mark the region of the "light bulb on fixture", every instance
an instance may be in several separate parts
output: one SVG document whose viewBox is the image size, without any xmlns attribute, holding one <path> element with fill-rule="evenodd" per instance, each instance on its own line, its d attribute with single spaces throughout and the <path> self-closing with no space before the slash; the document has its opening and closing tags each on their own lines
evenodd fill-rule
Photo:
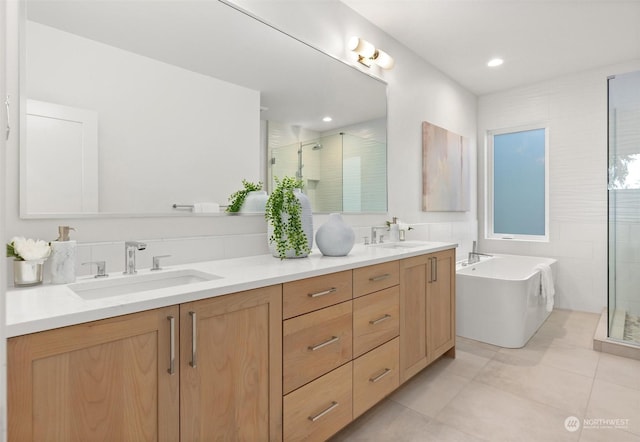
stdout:
<svg viewBox="0 0 640 442">
<path fill-rule="evenodd" d="M 363 57 L 368 58 L 372 58 L 374 55 L 376 50 L 375 46 L 367 41 L 356 36 L 353 36 L 349 41 L 348 46 L 351 51 L 355 52 Z"/>
<path fill-rule="evenodd" d="M 377 54 L 374 58 L 375 63 L 379 65 L 381 68 L 385 69 L 389 69 L 393 68 L 395 63 L 394 59 L 385 52 L 381 50 L 377 50 L 376 52 Z"/>
<path fill-rule="evenodd" d="M 395 62 L 391 56 L 382 50 L 376 49 L 374 45 L 361 38 L 354 36 L 349 41 L 347 47 L 358 55 L 358 62 L 368 67 L 370 67 L 372 63 L 375 63 L 383 69 L 391 69 L 394 65 Z"/>
</svg>

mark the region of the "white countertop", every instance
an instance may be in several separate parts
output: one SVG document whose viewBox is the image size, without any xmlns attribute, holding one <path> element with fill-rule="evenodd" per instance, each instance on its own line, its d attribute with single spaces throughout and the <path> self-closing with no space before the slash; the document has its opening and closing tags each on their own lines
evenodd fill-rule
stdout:
<svg viewBox="0 0 640 442">
<path fill-rule="evenodd" d="M 405 245 L 413 247 L 390 248 L 357 244 L 346 257 L 325 257 L 316 249 L 306 258 L 281 260 L 270 255 L 263 255 L 203 262 L 167 267 L 159 272 L 181 269 L 192 269 L 216 275 L 222 278 L 207 281 L 91 300 L 83 299 L 66 285 L 43 285 L 31 288 L 11 289 L 6 292 L 6 327 L 7 337 L 11 337 L 101 319 L 213 297 L 320 275 L 361 267 L 457 247 L 455 243 L 407 241 Z M 79 278 L 76 283 L 97 281 L 91 276 Z M 131 278 L 127 275 L 114 274 L 107 278 Z M 138 270 L 138 275 L 153 273 L 148 269 Z"/>
</svg>

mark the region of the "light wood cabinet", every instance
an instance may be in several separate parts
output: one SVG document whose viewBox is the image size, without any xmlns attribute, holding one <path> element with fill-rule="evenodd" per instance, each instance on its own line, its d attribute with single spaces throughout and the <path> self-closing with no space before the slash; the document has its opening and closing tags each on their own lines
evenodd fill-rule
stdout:
<svg viewBox="0 0 640 442">
<path fill-rule="evenodd" d="M 284 441 L 324 441 L 352 421 L 352 363 L 349 362 L 285 396 L 283 400 L 284 404 Z"/>
<path fill-rule="evenodd" d="M 455 357 L 455 248 L 435 253 L 400 260 L 400 360 L 401 382 L 408 380 L 436 359 L 446 353 L 451 357 Z"/>
<path fill-rule="evenodd" d="M 287 319 L 352 299 L 352 271 L 346 271 L 289 282 L 283 284 L 283 318 Z"/>
<path fill-rule="evenodd" d="M 283 328 L 283 374 L 284 394 L 288 393 L 352 359 L 352 302 L 348 301 L 284 321 Z"/>
<path fill-rule="evenodd" d="M 399 338 L 396 338 L 377 348 L 354 360 L 353 375 L 353 410 L 354 418 L 358 417 L 397 388 L 399 384 Z"/>
<path fill-rule="evenodd" d="M 359 356 L 392 339 L 399 335 L 399 289 L 397 285 L 365 296 L 354 299 L 353 305 L 353 348 L 354 358 Z"/>
<path fill-rule="evenodd" d="M 176 366 L 173 374 L 169 374 L 171 351 L 170 317 L 178 324 L 178 306 L 164 308 L 12 338 L 8 340 L 8 441 L 82 441 L 97 440 L 176 441 L 179 437 L 179 383 L 180 367 Z"/>
<path fill-rule="evenodd" d="M 140 441 L 249 440 L 282 440 L 282 340 L 282 310 L 281 285 L 239 293 L 12 338 L 8 340 L 8 398 L 9 441 L 48 441 L 130 440 Z"/>
<path fill-rule="evenodd" d="M 428 286 L 427 293 L 427 362 L 431 363 L 446 353 L 451 357 L 455 357 L 455 333 L 456 329 L 455 322 L 455 249 L 431 254 L 432 259 L 431 263 L 434 267 L 433 273 L 434 277 Z"/>
<path fill-rule="evenodd" d="M 240 440 L 262 441 L 325 440 L 443 354 L 455 357 L 455 249 L 433 253 L 286 283 L 8 339 L 8 438 L 13 441 L 47 441 L 126 440 L 149 441 Z"/>
<path fill-rule="evenodd" d="M 291 314 L 291 306 L 295 306 L 294 312 L 299 314 L 325 303 L 329 306 L 285 320 L 283 326 L 283 393 L 284 441 L 311 440 L 325 440 L 393 391 L 399 385 L 399 286 L 400 268 L 398 260 L 286 284 L 283 292 L 284 318 Z M 320 293 L 327 298 L 319 302 L 309 299 L 313 293 Z M 345 282 L 347 278 L 353 281 L 351 286 Z M 328 287 L 335 287 L 330 294 Z"/>
<path fill-rule="evenodd" d="M 354 298 L 397 285 L 399 282 L 399 261 L 391 261 L 389 262 L 372 265 L 353 270 L 353 294 Z"/>
<path fill-rule="evenodd" d="M 249 441 L 278 440 L 282 439 L 282 349 L 282 317 L 281 286 L 272 286 L 265 288 L 197 301 L 180 305 L 180 368 L 181 372 L 180 419 L 181 441 L 212 440 L 245 440 Z"/>
</svg>

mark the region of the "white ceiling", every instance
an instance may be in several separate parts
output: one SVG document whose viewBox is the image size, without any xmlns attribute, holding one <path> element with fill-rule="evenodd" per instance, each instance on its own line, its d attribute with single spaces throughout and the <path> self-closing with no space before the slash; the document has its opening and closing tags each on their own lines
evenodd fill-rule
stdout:
<svg viewBox="0 0 640 442">
<path fill-rule="evenodd" d="M 567 74 L 627 61 L 640 59 L 640 0 L 371 0 L 340 0 L 424 59 L 474 93 L 480 95 L 533 83 Z M 491 69 L 485 65 L 493 56 L 505 59 L 503 66 Z"/>
</svg>

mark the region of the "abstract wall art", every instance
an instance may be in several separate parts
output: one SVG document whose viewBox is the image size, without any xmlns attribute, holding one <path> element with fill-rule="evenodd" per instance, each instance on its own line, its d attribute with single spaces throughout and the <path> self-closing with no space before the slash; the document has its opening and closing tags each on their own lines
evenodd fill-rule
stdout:
<svg viewBox="0 0 640 442">
<path fill-rule="evenodd" d="M 422 122 L 422 129 L 422 182 L 423 186 L 422 197 L 422 211 L 445 211 L 462 212 L 470 210 L 469 193 L 469 139 L 427 122 Z"/>
</svg>

